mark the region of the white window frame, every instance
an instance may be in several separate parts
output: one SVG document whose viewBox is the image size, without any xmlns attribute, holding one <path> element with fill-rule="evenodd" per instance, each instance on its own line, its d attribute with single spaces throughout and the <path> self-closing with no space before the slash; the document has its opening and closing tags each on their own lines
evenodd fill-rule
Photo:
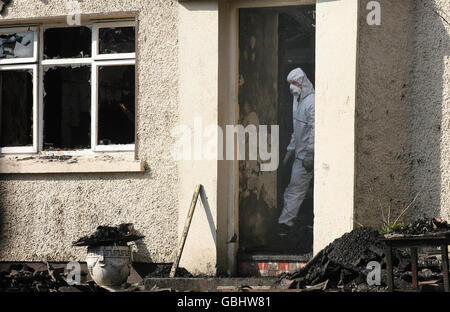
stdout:
<svg viewBox="0 0 450 312">
<path fill-rule="evenodd" d="M 38 120 L 37 116 L 38 104 L 38 68 L 37 64 L 20 64 L 16 65 L 0 65 L 0 71 L 28 70 L 32 70 L 33 74 L 33 129 L 33 146 L 16 146 L 0 147 L 0 153 L 2 154 L 15 153 L 13 154 L 32 153 L 37 153 L 38 139 Z"/>
<path fill-rule="evenodd" d="M 127 53 L 105 54 L 99 54 L 99 30 L 102 28 L 108 28 L 131 27 L 135 27 L 135 21 L 124 21 L 126 22 L 104 23 L 97 23 L 93 25 L 92 34 L 93 34 L 92 57 L 96 60 L 107 60 L 128 59 L 135 58 L 137 53 Z"/>
<path fill-rule="evenodd" d="M 136 27 L 136 21 L 110 21 L 108 22 L 93 22 L 81 26 L 88 27 L 92 29 L 91 48 L 91 56 L 82 58 L 52 59 L 44 59 L 44 33 L 46 29 L 55 28 L 66 28 L 79 27 L 65 24 L 47 24 L 39 26 L 27 27 L 20 27 L 0 29 L 0 33 L 10 33 L 28 31 L 32 30 L 35 31 L 34 42 L 34 53 L 33 58 L 21 58 L 4 60 L 18 65 L 2 65 L 2 61 L 0 61 L 0 70 L 9 68 L 14 69 L 33 69 L 33 147 L 4 147 L 0 148 L 0 154 L 39 153 L 44 154 L 52 154 L 79 155 L 90 154 L 98 152 L 135 152 L 135 144 L 105 145 L 101 145 L 97 144 L 98 134 L 98 66 L 136 65 L 136 53 L 122 53 L 98 55 L 98 48 L 99 28 L 105 28 L 128 27 Z M 91 148 L 66 151 L 57 150 L 53 151 L 44 150 L 43 146 L 44 118 L 44 69 L 50 67 L 69 66 L 72 65 L 85 65 L 91 67 Z M 22 64 L 25 60 L 36 64 Z"/>
<path fill-rule="evenodd" d="M 31 27 L 20 27 L 2 28 L 0 29 L 0 33 L 3 34 L 9 34 L 27 32 L 34 32 L 33 43 L 33 55 L 32 57 L 22 58 L 18 58 L 0 59 L 0 65 L 8 64 L 29 63 L 33 63 L 37 62 L 38 56 L 38 46 L 39 36 L 38 27 L 34 26 L 29 26 Z"/>
<path fill-rule="evenodd" d="M 98 61 L 92 62 L 91 91 L 92 100 L 91 113 L 91 147 L 93 151 L 98 152 L 128 151 L 134 151 L 135 147 L 135 144 L 109 145 L 101 145 L 97 144 L 98 140 L 98 68 L 101 66 L 120 66 L 135 65 L 135 59 L 129 59 L 127 60 L 120 60 Z"/>
</svg>

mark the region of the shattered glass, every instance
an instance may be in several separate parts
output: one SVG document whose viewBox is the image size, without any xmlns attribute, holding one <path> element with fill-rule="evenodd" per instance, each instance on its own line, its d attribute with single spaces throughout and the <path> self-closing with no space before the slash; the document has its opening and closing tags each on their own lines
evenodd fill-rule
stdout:
<svg viewBox="0 0 450 312">
<path fill-rule="evenodd" d="M 0 146 L 5 147 L 20 147 L 33 145 L 33 76 L 32 71 L 26 70 L 10 70 L 0 71 L 0 132 Z"/>
<path fill-rule="evenodd" d="M 91 56 L 92 42 L 92 32 L 90 27 L 80 26 L 82 27 L 49 28 L 44 31 L 44 59 L 80 58 L 87 58 Z"/>
<path fill-rule="evenodd" d="M 127 53 L 131 53 L 135 52 L 135 27 L 119 27 L 115 28 L 99 28 L 99 54 L 106 54 Z"/>
<path fill-rule="evenodd" d="M 99 81 L 98 96 L 98 145 L 123 144 L 133 144 L 135 140 L 135 65 L 119 65 L 117 66 L 100 66 L 98 76 Z"/>
<path fill-rule="evenodd" d="M 45 69 L 44 78 L 44 150 L 63 150 L 86 149 L 90 149 L 91 111 L 91 87 L 90 83 L 91 73 L 91 66 L 58 66 Z"/>
<path fill-rule="evenodd" d="M 35 32 L 21 32 L 19 33 L 0 34 L 0 59 L 24 58 L 33 57 L 34 51 L 34 40 Z"/>
</svg>

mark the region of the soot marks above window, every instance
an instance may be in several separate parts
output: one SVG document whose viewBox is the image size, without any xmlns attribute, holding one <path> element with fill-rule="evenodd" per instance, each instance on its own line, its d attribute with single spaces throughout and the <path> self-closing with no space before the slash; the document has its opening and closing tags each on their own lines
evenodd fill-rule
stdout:
<svg viewBox="0 0 450 312">
<path fill-rule="evenodd" d="M 117 66 L 100 66 L 98 75 L 99 85 L 98 107 L 99 111 L 98 118 L 98 145 L 123 144 L 133 144 L 135 140 L 135 65 L 119 65 Z"/>
<path fill-rule="evenodd" d="M 0 138 L 1 138 L 0 147 L 6 147 L 33 146 L 33 75 L 31 71 L 27 70 L 9 70 L 7 71 L 0 71 L 0 107 L 1 125 L 0 129 L 1 133 Z"/>
<path fill-rule="evenodd" d="M 91 71 L 91 66 L 81 66 L 77 67 L 55 67 L 49 68 L 45 71 L 44 78 L 44 150 L 49 150 L 86 149 L 90 148 L 91 112 L 91 87 L 90 83 Z"/>
<path fill-rule="evenodd" d="M 29 57 L 33 57 L 34 37 L 34 32 L 20 32 L 18 33 L 0 34 L 0 59 L 23 58 Z"/>
<path fill-rule="evenodd" d="M 92 47 L 91 41 L 92 39 L 91 34 L 92 32 L 90 27 L 81 26 L 83 27 L 76 27 L 54 28 L 46 29 L 44 33 L 44 58 L 47 59 L 76 58 L 81 58 L 90 57 L 92 53 L 91 51 Z"/>
<path fill-rule="evenodd" d="M 119 27 L 115 28 L 99 28 L 99 53 L 102 54 L 127 53 L 131 53 L 135 52 L 135 27 Z"/>
</svg>

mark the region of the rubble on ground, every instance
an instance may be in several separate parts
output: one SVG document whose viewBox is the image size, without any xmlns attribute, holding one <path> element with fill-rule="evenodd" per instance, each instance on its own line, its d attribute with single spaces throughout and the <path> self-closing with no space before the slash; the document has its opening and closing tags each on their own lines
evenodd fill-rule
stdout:
<svg viewBox="0 0 450 312">
<path fill-rule="evenodd" d="M 325 283 L 327 288 L 335 288 L 342 287 L 346 288 L 350 287 L 353 282 L 366 282 L 366 280 L 364 272 L 368 263 L 372 261 L 382 261 L 384 252 L 383 251 L 384 246 L 377 231 L 369 227 L 362 227 L 354 230 L 337 239 L 320 252 L 302 269 L 294 273 L 282 276 L 280 286 L 286 285 L 290 288 L 296 288 L 300 289 Z"/>
<path fill-rule="evenodd" d="M 431 218 L 423 217 L 402 227 L 397 228 L 392 232 L 393 234 L 412 235 L 420 235 L 430 233 L 446 232 L 450 232 L 450 226 L 447 222 L 442 220 L 439 218 Z"/>
<path fill-rule="evenodd" d="M 80 285 L 69 285 L 66 281 L 65 276 L 58 271 L 60 270 L 55 270 L 48 264 L 48 270 L 44 271 L 37 271 L 25 264 L 15 264 L 10 266 L 9 270 L 4 272 L 0 272 L 0 292 L 95 292 L 106 291 L 92 282 Z"/>
<path fill-rule="evenodd" d="M 303 268 L 294 273 L 282 275 L 277 283 L 276 287 L 284 289 L 311 289 L 315 290 L 334 289 L 340 289 L 344 291 L 386 291 L 385 251 L 385 244 L 381 235 L 375 229 L 368 227 L 360 227 L 348 233 L 337 239 L 320 252 Z M 393 254 L 394 276 L 394 283 L 397 288 L 406 289 L 411 287 L 412 275 L 410 271 L 410 257 L 407 250 L 395 249 Z M 419 260 L 419 281 L 427 281 L 437 283 L 443 279 L 440 270 L 440 263 L 436 263 L 436 259 L 425 258 L 421 256 Z M 381 267 L 381 286 L 369 286 L 367 282 L 367 276 L 374 268 L 366 265 L 373 261 L 380 263 Z M 433 266 L 426 267 L 433 260 Z"/>
<path fill-rule="evenodd" d="M 167 278 L 169 277 L 172 266 L 172 264 L 157 264 L 154 270 L 149 273 L 146 277 L 147 278 Z M 189 278 L 195 277 L 191 274 L 191 273 L 184 268 L 178 267 L 176 271 L 176 277 Z"/>
<path fill-rule="evenodd" d="M 125 223 L 114 227 L 106 226 L 98 226 L 96 230 L 93 234 L 86 236 L 82 237 L 76 241 L 71 245 L 76 246 L 88 246 L 92 247 L 99 246 L 106 246 L 111 245 L 126 246 L 128 242 L 138 240 L 143 238 L 146 236 L 139 235 L 136 231 L 131 223 Z"/>
</svg>

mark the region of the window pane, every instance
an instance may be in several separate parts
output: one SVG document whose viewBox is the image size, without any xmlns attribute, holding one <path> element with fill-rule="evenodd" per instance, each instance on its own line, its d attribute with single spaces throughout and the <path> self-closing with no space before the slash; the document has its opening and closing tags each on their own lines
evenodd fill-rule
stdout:
<svg viewBox="0 0 450 312">
<path fill-rule="evenodd" d="M 91 41 L 92 43 L 91 30 L 89 27 L 68 27 L 66 28 L 53 28 L 45 30 L 44 35 L 44 59 L 77 58 L 91 57 Z"/>
<path fill-rule="evenodd" d="M 34 32 L 22 32 L 20 33 L 0 34 L 0 59 L 21 58 L 33 57 L 34 51 Z"/>
<path fill-rule="evenodd" d="M 0 87 L 1 96 L 0 101 L 1 127 L 1 147 L 33 146 L 33 75 L 31 70 L 12 70 L 10 71 L 0 71 Z"/>
<path fill-rule="evenodd" d="M 135 52 L 135 27 L 119 27 L 115 28 L 99 28 L 99 54 L 129 53 Z"/>
<path fill-rule="evenodd" d="M 91 96 L 91 87 L 90 83 L 91 71 L 90 66 L 82 66 L 78 67 L 58 67 L 46 68 L 44 78 L 44 150 L 64 150 L 83 149 L 90 148 Z"/>
<path fill-rule="evenodd" d="M 100 66 L 98 76 L 99 82 L 98 97 L 98 107 L 99 111 L 98 120 L 98 145 L 123 144 L 133 144 L 135 140 L 135 69 L 134 65 L 122 65 L 120 66 Z"/>
</svg>

